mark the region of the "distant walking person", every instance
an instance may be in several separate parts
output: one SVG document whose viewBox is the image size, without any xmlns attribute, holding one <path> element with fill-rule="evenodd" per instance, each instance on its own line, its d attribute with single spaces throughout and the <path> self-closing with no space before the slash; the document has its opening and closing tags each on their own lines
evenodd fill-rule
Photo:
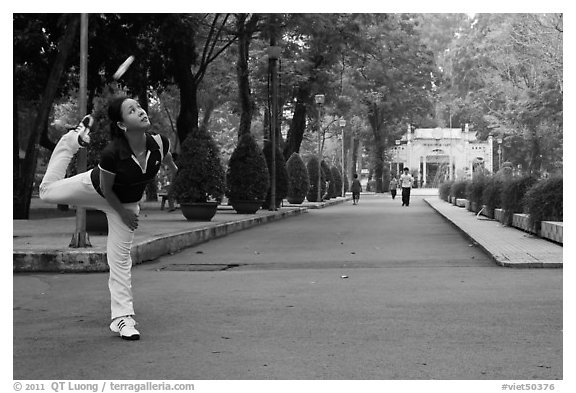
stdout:
<svg viewBox="0 0 576 393">
<path fill-rule="evenodd" d="M 354 174 L 354 179 L 351 186 L 352 196 L 353 194 L 353 204 L 356 205 L 358 204 L 361 190 L 362 192 L 362 187 L 357 174 Z"/>
<path fill-rule="evenodd" d="M 404 172 L 400 177 L 400 181 L 402 189 L 402 206 L 409 206 L 410 200 L 410 193 L 414 182 L 414 178 L 409 174 L 409 170 L 406 166 L 403 170 L 405 171 Z"/>
<path fill-rule="evenodd" d="M 390 194 L 391 192 L 392 199 L 395 199 L 396 193 L 397 195 L 398 182 L 395 177 L 392 177 L 392 179 L 389 184 Z"/>
</svg>

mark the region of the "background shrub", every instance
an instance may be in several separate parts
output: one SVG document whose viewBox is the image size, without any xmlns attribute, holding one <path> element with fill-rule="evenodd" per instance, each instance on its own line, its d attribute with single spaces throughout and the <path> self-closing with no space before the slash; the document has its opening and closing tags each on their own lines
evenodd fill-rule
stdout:
<svg viewBox="0 0 576 393">
<path fill-rule="evenodd" d="M 309 202 L 317 202 L 318 184 L 318 169 L 320 164 L 316 156 L 313 156 L 308 160 L 307 167 L 310 182 L 310 186 L 306 197 Z M 320 185 L 321 187 L 321 196 L 325 195 L 326 189 L 326 180 L 325 176 L 324 171 L 320 171 L 321 179 Z"/>
<path fill-rule="evenodd" d="M 554 177 L 548 179 L 540 180 L 529 189 L 524 196 L 523 202 L 526 211 L 530 216 L 530 226 L 538 233 L 541 225 L 541 221 L 563 221 L 563 181 L 562 177 Z"/>
<path fill-rule="evenodd" d="M 466 190 L 466 198 L 470 201 L 469 207 L 470 211 L 475 211 L 473 212 L 478 213 L 482 207 L 482 200 L 484 189 L 486 185 L 488 179 L 486 175 L 482 174 L 478 174 L 474 176 L 472 181 L 468 183 Z M 473 209 L 473 204 L 475 204 L 476 210 Z"/>
<path fill-rule="evenodd" d="M 210 199 L 214 199 L 220 202 L 224 193 L 224 184 L 225 176 L 224 169 L 221 163 L 218 147 L 208 132 L 200 128 L 198 131 L 191 134 L 185 139 L 182 145 L 182 151 L 177 160 L 178 171 L 169 192 L 179 203 L 194 203 L 205 202 Z"/>
<path fill-rule="evenodd" d="M 287 198 L 292 203 L 301 203 L 303 202 L 310 187 L 308 171 L 301 157 L 298 153 L 293 153 L 289 158 L 286 165 L 288 176 L 288 187 Z"/>
<path fill-rule="evenodd" d="M 515 213 L 524 213 L 524 207 L 522 203 L 525 194 L 538 180 L 532 176 L 524 176 L 522 177 L 516 177 L 507 179 L 503 184 L 501 198 L 501 205 L 504 210 L 504 224 L 509 226 L 512 225 L 512 218 Z"/>
<path fill-rule="evenodd" d="M 340 171 L 337 166 L 333 166 L 330 168 L 334 186 L 333 189 L 333 193 L 332 197 L 336 198 L 334 197 L 342 196 L 342 176 Z"/>
<path fill-rule="evenodd" d="M 325 180 L 327 182 L 326 186 L 326 190 L 324 196 L 325 199 L 330 199 L 334 197 L 334 182 L 332 177 L 332 173 L 329 165 L 323 160 L 322 159 L 321 164 L 322 170 L 324 174 Z"/>
<path fill-rule="evenodd" d="M 276 146 L 276 184 L 275 197 L 277 202 L 282 200 L 287 196 L 288 190 L 288 174 L 282 151 Z M 265 141 L 263 148 L 263 153 L 265 157 L 268 169 L 272 167 L 272 143 L 269 141 Z M 263 208 L 268 209 L 271 205 L 271 200 L 270 202 L 272 185 L 271 176 L 271 172 L 269 169 L 269 185 Z"/>
<path fill-rule="evenodd" d="M 266 196 L 269 185 L 269 180 L 268 171 L 264 155 L 251 134 L 245 134 L 240 137 L 237 145 L 230 158 L 226 178 L 226 196 L 232 200 L 246 200 L 250 201 L 263 200 Z"/>
<path fill-rule="evenodd" d="M 450 196 L 462 199 L 460 198 L 465 198 L 466 196 L 466 189 L 468 183 L 470 183 L 466 180 L 457 180 L 451 185 L 450 192 Z"/>
<path fill-rule="evenodd" d="M 484 186 L 484 190 L 482 196 L 482 204 L 486 205 L 486 208 L 493 217 L 495 207 L 496 208 L 501 208 L 501 197 L 503 185 L 503 178 L 499 176 L 491 176 L 487 177 Z"/>
<path fill-rule="evenodd" d="M 449 181 L 442 183 L 439 188 L 439 196 L 441 199 L 449 202 L 450 192 L 452 186 L 454 182 L 455 181 Z"/>
<path fill-rule="evenodd" d="M 373 179 L 369 180 L 368 179 L 366 186 L 366 191 L 369 192 L 375 192 L 376 190 L 376 180 L 371 180 Z M 415 177 L 415 180 L 413 184 L 413 188 L 416 188 L 416 184 L 417 182 Z"/>
</svg>

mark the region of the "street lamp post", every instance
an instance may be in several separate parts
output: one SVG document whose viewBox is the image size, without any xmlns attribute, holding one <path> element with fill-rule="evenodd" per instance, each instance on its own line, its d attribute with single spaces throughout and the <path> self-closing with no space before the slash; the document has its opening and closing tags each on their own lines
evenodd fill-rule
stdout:
<svg viewBox="0 0 576 393">
<path fill-rule="evenodd" d="M 399 147 L 401 143 L 401 140 L 395 140 L 395 146 L 396 144 L 394 157 L 396 164 L 396 170 L 395 175 L 398 176 L 399 176 L 399 170 L 400 172 L 399 165 Z"/>
<path fill-rule="evenodd" d="M 321 163 L 322 159 L 321 148 L 321 117 L 322 113 L 321 109 L 323 104 L 325 100 L 325 96 L 322 94 L 316 94 L 315 97 L 315 101 L 318 106 L 318 142 L 317 140 L 318 145 L 317 149 L 318 157 L 318 175 L 317 188 L 318 186 L 317 195 L 317 202 L 321 202 L 322 198 L 321 191 Z"/>
<path fill-rule="evenodd" d="M 277 62 L 280 56 L 281 50 L 279 46 L 272 45 L 268 48 L 269 66 L 269 70 L 271 77 L 271 87 L 272 105 L 271 122 L 272 126 L 270 138 L 272 147 L 271 152 L 272 164 L 270 169 L 271 185 L 270 201 L 269 210 L 272 211 L 276 211 L 276 184 L 277 180 L 276 167 L 276 146 L 277 144 L 276 139 L 278 123 L 277 119 L 278 115 L 277 74 Z"/>
<path fill-rule="evenodd" d="M 81 116 L 85 115 L 87 111 L 87 78 L 88 56 L 88 14 L 82 12 L 81 16 L 80 37 L 80 69 L 79 92 L 78 102 Z M 76 230 L 72 238 L 69 247 L 76 248 L 91 247 L 91 245 L 88 234 L 86 231 L 86 209 L 82 207 L 78 207 L 76 213 Z M 77 159 L 77 172 L 82 173 L 86 171 L 87 167 L 87 156 L 86 149 L 79 149 Z"/>
<path fill-rule="evenodd" d="M 344 161 L 345 157 L 344 144 L 344 129 L 346 125 L 346 120 L 344 119 L 339 119 L 339 124 L 341 128 L 342 144 L 342 171 L 341 175 L 342 179 L 342 194 L 341 192 L 342 197 L 345 197 L 345 183 L 344 185 L 345 179 L 345 168 Z"/>
<path fill-rule="evenodd" d="M 498 145 L 498 150 L 499 164 L 498 169 L 500 170 L 502 163 L 502 150 L 501 145 L 503 140 L 501 139 L 503 138 L 499 138 L 497 139 Z"/>
</svg>

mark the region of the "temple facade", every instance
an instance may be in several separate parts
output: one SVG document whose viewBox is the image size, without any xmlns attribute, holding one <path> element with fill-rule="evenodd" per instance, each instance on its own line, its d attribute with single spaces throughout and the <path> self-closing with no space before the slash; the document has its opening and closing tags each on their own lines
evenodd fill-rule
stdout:
<svg viewBox="0 0 576 393">
<path fill-rule="evenodd" d="M 488 141 L 478 141 L 475 132 L 470 132 L 466 123 L 464 131 L 460 128 L 420 128 L 413 131 L 409 125 L 407 131 L 400 140 L 396 140 L 396 144 L 392 150 L 390 165 L 391 172 L 395 170 L 399 175 L 405 166 L 409 168 L 411 173 L 417 177 L 419 187 L 436 187 L 444 181 L 471 178 L 475 170 L 481 167 L 491 172 L 493 171 L 493 137 L 489 136 Z"/>
</svg>

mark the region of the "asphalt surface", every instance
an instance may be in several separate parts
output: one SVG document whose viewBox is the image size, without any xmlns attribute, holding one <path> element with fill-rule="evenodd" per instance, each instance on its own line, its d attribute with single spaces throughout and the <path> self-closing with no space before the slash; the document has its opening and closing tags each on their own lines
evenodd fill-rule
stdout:
<svg viewBox="0 0 576 393">
<path fill-rule="evenodd" d="M 301 380 L 521 380 L 551 380 L 563 378 L 562 295 L 562 269 L 511 269 L 500 267 L 416 196 L 409 207 L 401 207 L 401 200 L 381 196 L 363 196 L 358 206 L 347 203 L 242 231 L 133 268 L 135 304 L 142 339 L 137 342 L 124 342 L 109 331 L 109 296 L 106 273 L 78 274 L 16 274 L 13 279 L 13 379 L 72 379 Z"/>
</svg>

